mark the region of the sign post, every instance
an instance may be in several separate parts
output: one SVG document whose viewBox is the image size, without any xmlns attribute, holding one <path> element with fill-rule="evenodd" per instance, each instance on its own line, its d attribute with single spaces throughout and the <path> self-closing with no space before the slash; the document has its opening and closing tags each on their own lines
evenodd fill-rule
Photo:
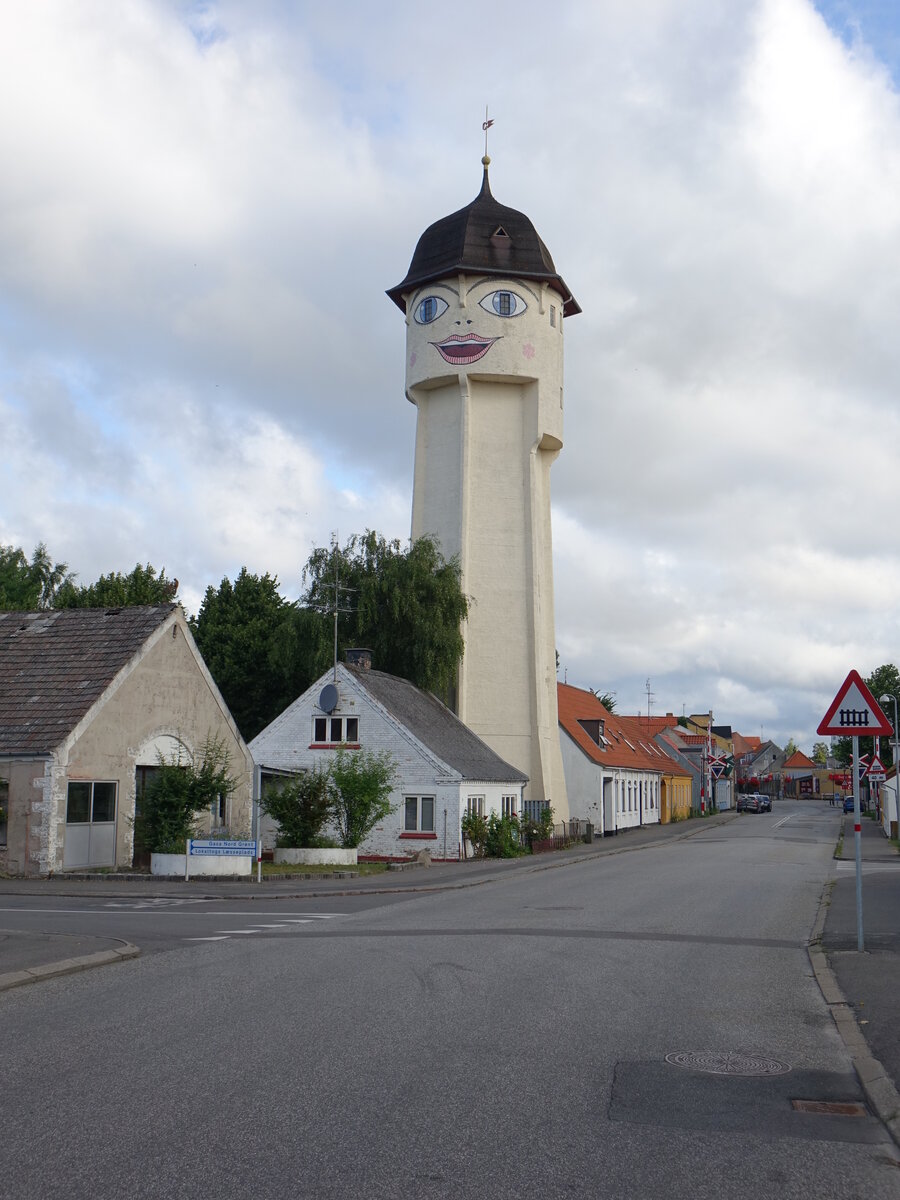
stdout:
<svg viewBox="0 0 900 1200">
<path fill-rule="evenodd" d="M 871 692 L 857 671 L 851 670 L 817 729 L 820 735 L 852 737 L 855 854 L 856 868 L 857 948 L 861 953 L 864 949 L 862 898 L 860 791 L 860 776 L 859 735 L 876 737 L 891 732 L 891 727 Z"/>
</svg>

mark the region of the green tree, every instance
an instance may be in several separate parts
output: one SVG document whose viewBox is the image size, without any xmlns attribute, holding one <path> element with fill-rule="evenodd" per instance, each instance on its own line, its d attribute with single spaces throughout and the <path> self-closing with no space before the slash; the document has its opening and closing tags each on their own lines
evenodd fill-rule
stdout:
<svg viewBox="0 0 900 1200">
<path fill-rule="evenodd" d="M 277 577 L 253 575 L 243 567 L 233 583 L 225 577 L 218 588 L 208 587 L 198 615 L 190 622 L 197 645 L 244 738 L 251 739 L 301 694 L 326 668 L 331 655 L 326 624 L 319 613 L 303 611 L 279 594 Z"/>
<path fill-rule="evenodd" d="M 421 537 L 404 550 L 397 540 L 390 541 L 372 531 L 352 536 L 343 548 L 315 549 L 302 573 L 307 589 L 302 600 L 305 607 L 324 613 L 333 612 L 335 580 L 344 591 L 339 592 L 339 609 L 338 637 L 340 647 L 365 646 L 372 650 L 375 668 L 404 678 L 425 689 L 451 699 L 464 646 L 461 625 L 468 612 L 468 602 L 460 587 L 458 562 L 444 560 L 433 538 Z"/>
<path fill-rule="evenodd" d="M 823 768 L 827 765 L 828 753 L 828 745 L 824 742 L 816 742 L 813 746 L 811 754 L 812 761 Z"/>
<path fill-rule="evenodd" d="M 316 769 L 301 774 L 264 793 L 260 800 L 261 810 L 278 822 L 279 828 L 276 843 L 277 847 L 314 848 L 321 844 L 321 831 L 334 809 L 335 797 L 329 771 Z"/>
<path fill-rule="evenodd" d="M 143 567 L 139 562 L 128 575 L 116 572 L 103 575 L 94 583 L 87 585 L 78 585 L 71 579 L 66 580 L 57 591 L 54 608 L 115 608 L 139 605 L 158 605 L 177 601 L 178 579 L 167 579 L 164 567 L 159 573 L 149 562 Z"/>
<path fill-rule="evenodd" d="M 53 607 L 57 591 L 72 578 L 65 563 L 54 563 L 45 545 L 42 541 L 35 548 L 29 561 L 21 547 L 0 545 L 0 611 L 29 611 Z"/>
<path fill-rule="evenodd" d="M 606 709 L 609 713 L 614 714 L 616 711 L 616 699 L 614 694 L 609 692 L 599 692 L 593 689 L 590 689 L 591 692 Z"/>
<path fill-rule="evenodd" d="M 195 835 L 199 814 L 209 811 L 219 796 L 227 796 L 235 790 L 236 782 L 229 773 L 229 756 L 224 741 L 210 734 L 194 762 L 186 762 L 176 755 L 170 758 L 160 755 L 157 773 L 145 792 L 140 813 L 135 822 L 135 842 L 147 850 L 157 853 L 185 853 L 185 841 Z"/>
<path fill-rule="evenodd" d="M 338 829 L 342 848 L 358 848 L 375 826 L 397 808 L 391 804 L 390 797 L 396 774 L 396 767 L 389 752 L 377 752 L 364 750 L 350 751 L 338 749 L 328 771 L 335 791 L 334 819 Z"/>
<path fill-rule="evenodd" d="M 797 752 L 798 748 L 797 744 L 793 737 L 790 736 L 784 748 L 784 753 L 786 757 L 789 757 Z"/>
</svg>

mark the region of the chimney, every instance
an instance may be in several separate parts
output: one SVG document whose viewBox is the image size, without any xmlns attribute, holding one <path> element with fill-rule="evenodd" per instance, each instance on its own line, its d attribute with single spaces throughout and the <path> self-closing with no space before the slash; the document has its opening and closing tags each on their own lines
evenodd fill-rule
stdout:
<svg viewBox="0 0 900 1200">
<path fill-rule="evenodd" d="M 344 653 L 345 655 L 345 661 L 347 665 L 362 671 L 367 671 L 371 669 L 372 661 L 372 653 L 370 649 L 366 648 L 346 648 Z"/>
</svg>

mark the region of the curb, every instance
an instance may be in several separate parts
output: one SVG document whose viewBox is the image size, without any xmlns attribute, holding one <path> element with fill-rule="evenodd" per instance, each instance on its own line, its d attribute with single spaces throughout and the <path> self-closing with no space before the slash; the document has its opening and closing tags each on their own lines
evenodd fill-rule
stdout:
<svg viewBox="0 0 900 1200">
<path fill-rule="evenodd" d="M 823 889 L 815 922 L 807 949 L 814 975 L 843 1042 L 851 1057 L 852 1063 L 868 1103 L 887 1129 L 896 1144 L 900 1149 L 900 1095 L 882 1064 L 873 1055 L 860 1029 L 854 1011 L 842 992 L 835 975 L 828 964 L 827 955 L 820 944 L 828 905 L 826 898 L 834 881 L 828 881 Z"/>
<path fill-rule="evenodd" d="M 125 941 L 120 948 L 108 950 L 8 973 L 0 974 L 0 992 L 28 984 L 79 972 L 101 966 L 136 958 L 142 953 L 139 947 Z"/>
</svg>

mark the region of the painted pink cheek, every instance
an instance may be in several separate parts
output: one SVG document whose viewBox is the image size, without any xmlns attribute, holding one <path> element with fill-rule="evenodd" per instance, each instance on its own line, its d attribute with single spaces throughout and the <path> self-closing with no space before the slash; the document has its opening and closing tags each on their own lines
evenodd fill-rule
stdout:
<svg viewBox="0 0 900 1200">
<path fill-rule="evenodd" d="M 533 345 L 529 343 L 525 343 L 522 348 L 522 352 L 524 357 L 529 360 L 534 357 L 535 349 Z"/>
<path fill-rule="evenodd" d="M 417 355 L 414 351 L 410 356 L 410 366 L 413 367 L 415 366 L 417 359 Z"/>
</svg>

